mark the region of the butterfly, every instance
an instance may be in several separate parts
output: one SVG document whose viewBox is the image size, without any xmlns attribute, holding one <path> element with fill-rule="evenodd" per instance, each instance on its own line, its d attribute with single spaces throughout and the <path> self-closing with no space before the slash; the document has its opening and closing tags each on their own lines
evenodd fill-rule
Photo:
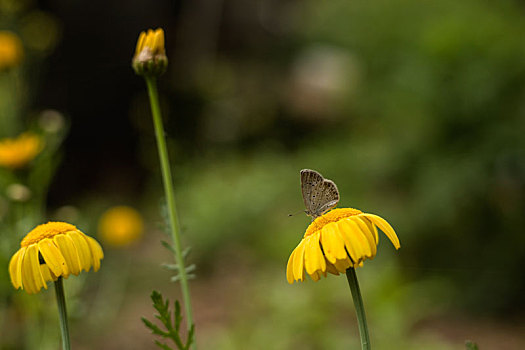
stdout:
<svg viewBox="0 0 525 350">
<path fill-rule="evenodd" d="M 322 215 L 337 205 L 339 198 L 339 192 L 336 185 L 333 181 L 324 178 L 321 174 L 316 171 L 308 169 L 303 169 L 300 173 L 302 194 L 306 209 L 306 214 L 314 219 Z"/>
</svg>

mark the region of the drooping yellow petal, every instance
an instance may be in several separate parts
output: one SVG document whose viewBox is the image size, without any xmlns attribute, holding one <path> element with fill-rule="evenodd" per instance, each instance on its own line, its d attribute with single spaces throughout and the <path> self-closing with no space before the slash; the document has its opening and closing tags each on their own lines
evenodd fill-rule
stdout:
<svg viewBox="0 0 525 350">
<path fill-rule="evenodd" d="M 78 232 L 73 231 L 68 234 L 72 239 L 74 243 L 78 253 L 81 269 L 88 271 L 91 267 L 92 263 L 92 254 L 89 245 L 86 240 L 84 235 L 82 235 Z"/>
<path fill-rule="evenodd" d="M 53 239 L 63 256 L 69 269 L 70 273 L 77 275 L 80 273 L 81 269 L 79 257 L 78 253 L 72 238 L 64 234 L 60 234 L 62 235 L 57 235 L 53 237 Z"/>
<path fill-rule="evenodd" d="M 50 270 L 57 276 L 64 274 L 69 274 L 69 270 L 67 266 L 66 262 L 62 254 L 58 248 L 55 244 L 52 239 L 46 238 L 38 242 L 38 247 L 41 254 Z"/>
<path fill-rule="evenodd" d="M 304 263 L 305 243 L 305 239 L 303 239 L 299 244 L 296 249 L 296 251 L 294 255 L 293 266 L 293 273 L 295 280 L 305 281 L 304 280 Z"/>
<path fill-rule="evenodd" d="M 339 275 L 339 271 L 337 269 L 333 264 L 328 261 L 327 260 L 326 266 L 327 264 L 327 272 L 328 272 L 335 275 Z"/>
<path fill-rule="evenodd" d="M 364 233 L 361 229 L 357 222 L 351 219 L 353 218 L 349 218 L 344 220 L 348 222 L 349 225 L 353 227 L 352 230 L 355 239 L 358 243 L 361 248 L 362 253 L 362 257 L 372 257 L 372 248 L 369 242 Z"/>
<path fill-rule="evenodd" d="M 326 271 L 326 264 L 325 259 L 319 245 L 319 237 L 317 233 L 306 238 L 305 247 L 305 266 L 307 273 L 311 275 L 317 271 Z"/>
<path fill-rule="evenodd" d="M 45 283 L 41 274 L 40 269 L 40 265 L 38 257 L 38 250 L 36 245 L 31 245 L 27 247 L 22 263 L 22 279 L 23 287 L 29 294 L 33 294 L 38 292 Z"/>
<path fill-rule="evenodd" d="M 290 256 L 287 264 L 286 273 L 288 283 L 292 284 L 294 281 L 293 266 L 295 251 L 296 253 L 297 248 L 293 250 Z"/>
<path fill-rule="evenodd" d="M 377 242 L 375 239 L 373 229 L 371 232 L 371 228 L 376 227 L 370 223 L 370 225 L 367 225 L 365 218 L 357 217 L 352 218 L 352 219 L 359 227 L 362 232 L 366 238 L 371 249 L 372 254 L 371 258 L 375 257 L 375 256 L 377 252 Z"/>
<path fill-rule="evenodd" d="M 309 274 L 313 281 L 317 282 L 320 278 L 321 277 L 321 273 L 318 271 L 315 272 L 311 274 Z"/>
<path fill-rule="evenodd" d="M 372 221 L 368 218 L 362 215 L 358 215 L 357 218 L 358 218 L 364 222 L 369 228 L 371 232 L 373 232 L 374 237 L 376 244 L 376 246 L 379 242 L 379 237 L 376 225 L 372 223 Z"/>
<path fill-rule="evenodd" d="M 9 265 L 9 272 L 12 284 L 17 289 L 22 288 L 22 262 L 26 251 L 26 247 L 23 247 L 15 253 L 11 259 Z"/>
<path fill-rule="evenodd" d="M 321 231 L 321 242 L 325 256 L 333 265 L 337 259 L 344 259 L 348 256 L 344 248 L 345 246 L 343 239 L 335 232 L 338 228 L 335 223 L 331 223 L 324 226 Z"/>
<path fill-rule="evenodd" d="M 41 273 L 43 277 L 46 282 L 55 281 L 52 274 L 51 273 L 49 266 L 45 264 L 41 264 L 40 267 Z M 45 283 L 44 288 L 47 289 L 47 284 L 46 285 Z"/>
<path fill-rule="evenodd" d="M 348 256 L 346 259 L 339 260 L 338 259 L 334 265 L 339 272 L 341 273 L 345 273 L 345 271 L 350 267 L 354 265 Z"/>
<path fill-rule="evenodd" d="M 100 245 L 96 240 L 91 237 L 84 235 L 84 237 L 86 240 L 90 248 L 92 261 L 93 269 L 95 272 L 99 270 L 100 266 L 100 260 L 104 258 L 104 254 L 102 249 Z"/>
<path fill-rule="evenodd" d="M 370 219 L 374 224 L 378 226 L 381 230 L 389 239 L 397 250 L 400 248 L 400 243 L 398 238 L 394 230 L 388 222 L 382 218 L 378 216 L 373 214 L 369 214 L 365 213 L 366 214 L 360 214 Z"/>
<path fill-rule="evenodd" d="M 346 249 L 350 255 L 350 258 L 355 262 L 361 259 L 363 255 L 363 251 L 358 240 L 355 236 L 354 229 L 355 231 L 355 226 L 351 225 L 347 220 L 341 220 L 336 223 L 338 230 L 336 231 L 344 241 Z"/>
</svg>

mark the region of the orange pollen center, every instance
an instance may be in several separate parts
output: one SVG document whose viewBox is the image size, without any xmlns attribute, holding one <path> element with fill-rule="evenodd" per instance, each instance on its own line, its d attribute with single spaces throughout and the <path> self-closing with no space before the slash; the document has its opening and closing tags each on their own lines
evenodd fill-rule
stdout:
<svg viewBox="0 0 525 350">
<path fill-rule="evenodd" d="M 320 230 L 326 225 L 333 222 L 336 222 L 342 219 L 352 216 L 362 214 L 361 210 L 350 208 L 337 208 L 339 209 L 334 209 L 323 215 L 317 218 L 310 224 L 305 233 L 304 237 L 311 235 Z"/>
<path fill-rule="evenodd" d="M 25 236 L 21 243 L 21 247 L 26 247 L 32 244 L 38 243 L 40 241 L 46 238 L 51 238 L 59 234 L 63 234 L 72 231 L 77 231 L 78 229 L 73 225 L 67 223 L 61 222 L 49 222 L 45 224 L 42 224 L 36 227 Z"/>
</svg>

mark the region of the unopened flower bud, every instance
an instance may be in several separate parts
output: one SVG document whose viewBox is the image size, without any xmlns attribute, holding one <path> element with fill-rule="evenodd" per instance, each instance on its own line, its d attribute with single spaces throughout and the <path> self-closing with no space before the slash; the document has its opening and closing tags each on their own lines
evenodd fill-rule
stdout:
<svg viewBox="0 0 525 350">
<path fill-rule="evenodd" d="M 165 72 L 168 64 L 168 60 L 165 52 L 164 39 L 164 31 L 160 28 L 154 30 L 150 29 L 146 32 L 142 32 L 139 37 L 137 43 L 135 54 L 132 60 L 132 67 L 138 75 L 147 76 L 159 76 Z"/>
</svg>

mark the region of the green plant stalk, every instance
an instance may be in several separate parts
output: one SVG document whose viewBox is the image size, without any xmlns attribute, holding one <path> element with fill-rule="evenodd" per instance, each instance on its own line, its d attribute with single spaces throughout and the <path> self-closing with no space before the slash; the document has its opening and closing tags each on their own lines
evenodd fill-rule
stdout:
<svg viewBox="0 0 525 350">
<path fill-rule="evenodd" d="M 145 76 L 151 107 L 161 167 L 164 187 L 168 209 L 171 232 L 175 253 L 175 259 L 179 269 L 178 269 L 185 308 L 186 316 L 186 320 L 189 330 L 193 323 L 193 315 L 188 280 L 181 245 L 179 223 L 176 209 L 172 178 L 167 149 L 164 130 L 160 110 L 156 80 L 154 77 Z"/>
<path fill-rule="evenodd" d="M 370 350 L 371 348 L 369 335 L 364 306 L 355 270 L 354 268 L 350 267 L 346 271 L 347 278 L 350 288 L 357 315 L 358 325 L 361 341 L 361 348 L 364 350 Z"/>
<path fill-rule="evenodd" d="M 70 343 L 70 339 L 69 334 L 67 314 L 63 284 L 63 280 L 61 276 L 55 282 L 55 288 L 57 303 L 59 314 L 60 326 L 62 338 L 62 350 L 71 350 Z"/>
</svg>

